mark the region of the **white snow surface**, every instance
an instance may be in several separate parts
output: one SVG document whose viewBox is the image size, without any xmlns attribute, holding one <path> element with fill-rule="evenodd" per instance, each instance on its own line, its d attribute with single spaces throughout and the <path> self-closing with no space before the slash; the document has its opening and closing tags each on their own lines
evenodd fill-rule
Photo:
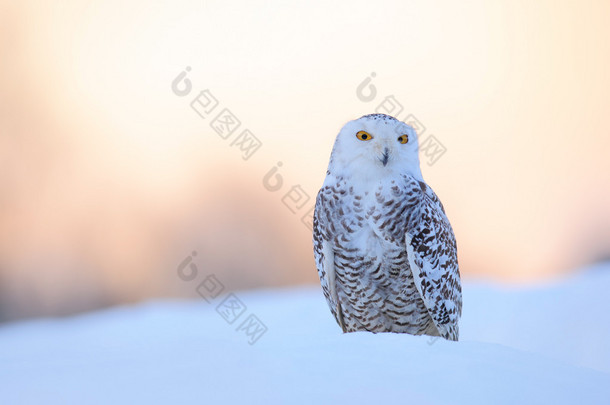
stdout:
<svg viewBox="0 0 610 405">
<path fill-rule="evenodd" d="M 319 287 L 296 288 L 235 293 L 248 309 L 231 326 L 215 311 L 226 293 L 211 301 L 162 301 L 112 309 L 66 318 L 17 322 L 0 326 L 0 404 L 170 404 L 193 403 L 240 404 L 369 404 L 376 403 L 459 404 L 568 403 L 597 404 L 610 403 L 610 266 L 600 267 L 551 285 L 523 289 L 501 288 L 490 284 L 466 283 L 463 290 L 464 302 L 460 342 L 400 334 L 342 333 L 332 317 Z M 238 325 L 250 314 L 255 314 L 269 329 L 253 346 Z"/>
</svg>

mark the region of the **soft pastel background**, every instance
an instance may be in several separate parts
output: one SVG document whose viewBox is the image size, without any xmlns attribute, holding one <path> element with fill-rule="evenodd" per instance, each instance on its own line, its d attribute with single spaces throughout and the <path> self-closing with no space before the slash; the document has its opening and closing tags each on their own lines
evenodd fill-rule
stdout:
<svg viewBox="0 0 610 405">
<path fill-rule="evenodd" d="M 185 282 L 176 275 L 177 265 L 195 249 L 200 279 L 213 272 L 229 290 L 317 283 L 308 227 L 302 222 L 323 179 L 334 136 L 346 121 L 374 111 L 384 97 L 392 95 L 427 127 L 423 137 L 433 134 L 448 150 L 432 167 L 423 162 L 424 176 L 443 201 L 457 236 L 462 277 L 516 284 L 544 283 L 610 257 L 610 122 L 607 118 L 610 101 L 610 3 L 602 1 L 336 2 L 156 1 L 82 1 L 45 2 L 0 0 L 0 320 L 66 314 L 154 297 L 196 296 L 197 281 Z M 189 104 L 205 88 L 214 96 L 262 141 L 263 146 L 246 162 L 231 140 L 222 140 L 210 127 L 211 117 L 201 119 Z M 312 198 L 301 210 L 293 214 L 281 199 L 296 184 Z M 171 83 L 188 65 L 193 91 L 181 98 L 172 92 Z M 359 100 L 355 88 L 373 72 L 377 97 L 369 103 Z M 280 161 L 281 189 L 273 193 L 263 186 L 263 176 Z"/>
</svg>

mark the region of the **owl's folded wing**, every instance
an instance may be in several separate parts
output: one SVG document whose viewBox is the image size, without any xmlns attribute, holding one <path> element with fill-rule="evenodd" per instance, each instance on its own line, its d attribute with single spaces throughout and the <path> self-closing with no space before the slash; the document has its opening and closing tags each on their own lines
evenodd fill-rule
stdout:
<svg viewBox="0 0 610 405">
<path fill-rule="evenodd" d="M 335 273 L 334 254 L 330 240 L 329 225 L 328 226 L 329 219 L 325 217 L 328 215 L 327 206 L 324 201 L 324 193 L 325 189 L 322 189 L 318 195 L 314 212 L 313 231 L 313 235 L 314 255 L 319 276 L 324 295 L 331 311 L 337 322 L 344 332 L 346 331 L 344 323 L 342 310 L 338 299 L 335 287 Z"/>
<path fill-rule="evenodd" d="M 430 188 L 421 182 L 421 192 L 414 200 L 413 209 L 407 223 L 405 238 L 408 259 L 413 275 L 415 284 L 441 336 L 450 340 L 458 340 L 459 335 L 458 320 L 461 315 L 462 297 L 455 236 L 441 204 L 438 198 Z"/>
</svg>

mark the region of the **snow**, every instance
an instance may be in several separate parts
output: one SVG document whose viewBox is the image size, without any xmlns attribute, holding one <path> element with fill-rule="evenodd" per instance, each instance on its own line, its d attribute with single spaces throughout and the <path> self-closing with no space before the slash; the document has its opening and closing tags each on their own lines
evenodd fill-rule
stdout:
<svg viewBox="0 0 610 405">
<path fill-rule="evenodd" d="M 342 334 L 331 315 L 318 286 L 314 287 L 234 293 L 247 308 L 233 324 L 228 324 L 215 309 L 227 295 L 210 300 L 153 302 L 59 319 L 43 319 L 0 326 L 0 404 L 53 404 L 260 403 L 368 403 L 390 402 L 419 404 L 610 403 L 610 323 L 608 317 L 610 306 L 610 268 L 606 267 L 550 285 L 520 289 L 473 283 L 464 285 L 464 307 L 460 342 L 455 343 L 423 336 L 360 333 Z M 246 332 L 236 329 L 252 313 L 266 325 L 267 331 L 252 345 Z"/>
</svg>

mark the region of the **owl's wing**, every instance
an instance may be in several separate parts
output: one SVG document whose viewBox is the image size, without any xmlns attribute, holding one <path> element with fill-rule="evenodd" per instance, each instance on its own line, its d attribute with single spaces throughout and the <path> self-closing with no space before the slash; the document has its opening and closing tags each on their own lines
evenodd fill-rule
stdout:
<svg viewBox="0 0 610 405">
<path fill-rule="evenodd" d="M 319 192 L 317 197 L 313 220 L 313 239 L 314 255 L 319 276 L 323 292 L 331 311 L 340 327 L 345 333 L 342 310 L 338 299 L 335 287 L 335 262 L 334 252 L 332 246 L 331 223 L 332 219 L 331 214 L 332 206 L 337 200 L 328 195 L 330 190 L 323 188 Z"/>
<path fill-rule="evenodd" d="M 407 221 L 405 236 L 407 255 L 416 286 L 441 336 L 450 340 L 458 340 L 459 334 L 458 321 L 461 314 L 462 301 L 456 242 L 452 228 L 447 218 L 442 205 L 432 189 L 421 181 L 418 186 L 414 188 L 414 192 L 408 202 L 412 206 L 412 210 Z"/>
</svg>

